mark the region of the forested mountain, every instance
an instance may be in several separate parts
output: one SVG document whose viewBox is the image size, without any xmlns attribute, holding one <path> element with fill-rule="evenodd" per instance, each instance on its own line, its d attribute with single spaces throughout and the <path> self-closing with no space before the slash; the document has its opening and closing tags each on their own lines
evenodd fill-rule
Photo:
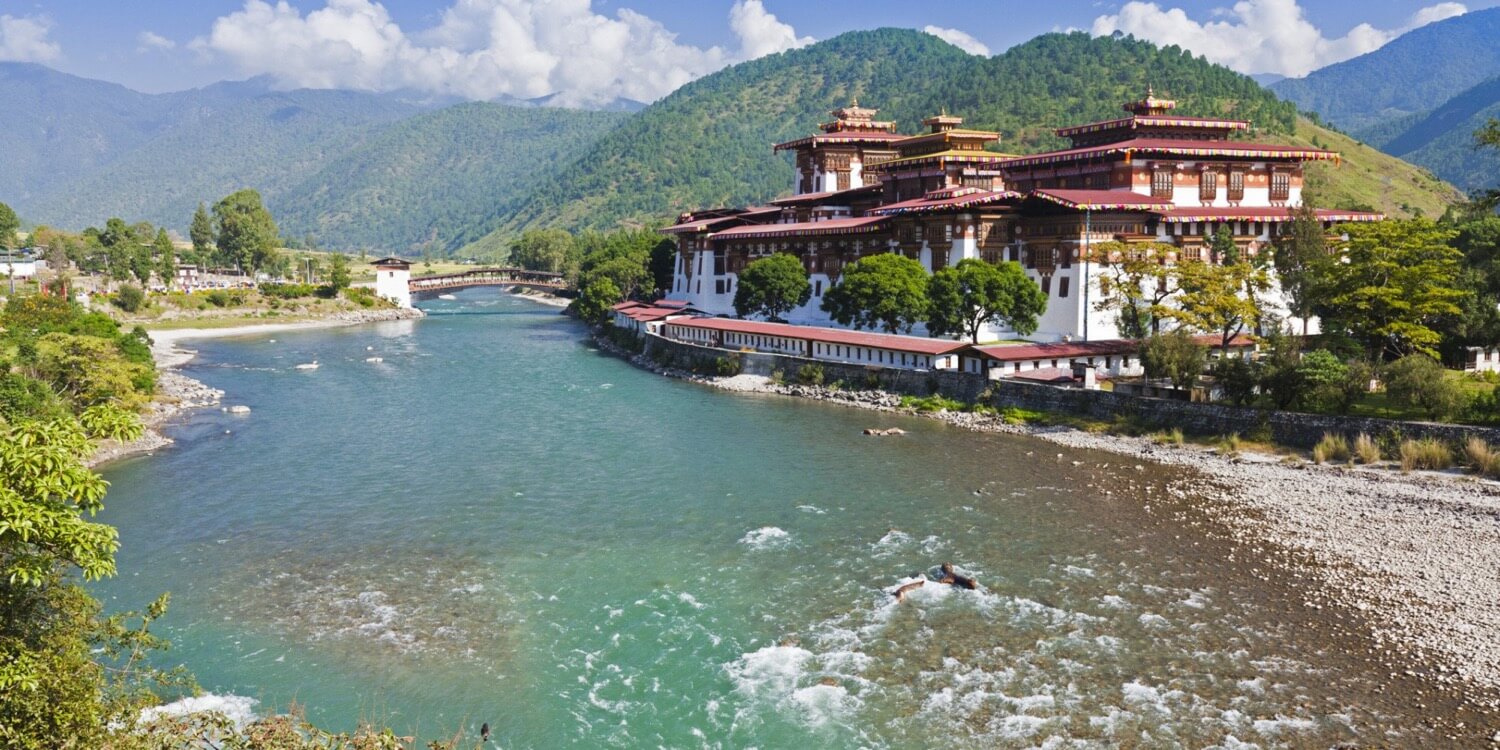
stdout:
<svg viewBox="0 0 1500 750">
<path fill-rule="evenodd" d="M 1474 134 L 1492 118 L 1500 118 L 1500 76 L 1496 76 L 1456 96 L 1428 111 L 1396 119 L 1362 131 L 1358 134 L 1377 148 L 1410 162 L 1422 165 L 1465 190 L 1491 188 L 1500 183 L 1500 153 L 1476 148 Z"/>
<path fill-rule="evenodd" d="M 246 186 L 258 189 L 279 217 L 286 237 L 316 236 L 325 246 L 406 252 L 436 237 L 439 249 L 451 249 L 479 237 L 498 224 L 497 212 L 511 204 L 529 181 L 559 161 L 567 161 L 628 114 L 556 109 L 530 102 L 463 104 L 402 92 L 384 94 L 331 90 L 275 91 L 265 79 L 222 83 L 190 91 L 152 95 L 31 65 L 0 63 L 0 101 L 6 101 L 6 126 L 0 129 L 0 201 L 11 204 L 27 222 L 77 229 L 120 215 L 184 231 L 195 207 Z"/>
<path fill-rule="evenodd" d="M 578 156 L 585 148 L 629 116 L 622 112 L 592 112 L 544 108 L 520 108 L 490 103 L 467 103 L 413 117 L 386 129 L 348 153 L 327 162 L 316 174 L 290 189 L 274 193 L 270 205 L 285 236 L 299 237 L 310 233 L 326 244 L 407 251 L 430 241 L 436 250 L 448 251 L 474 241 L 500 222 L 499 212 L 536 183 Z"/>
<path fill-rule="evenodd" d="M 818 44 L 734 66 L 685 85 L 599 140 L 583 157 L 516 206 L 511 219 L 466 252 L 485 255 L 502 249 L 507 239 L 530 227 L 606 228 L 621 222 L 661 221 L 684 209 L 761 201 L 788 192 L 793 179 L 790 159 L 771 154 L 770 145 L 812 132 L 832 108 L 855 100 L 881 109 L 880 119 L 894 119 L 904 132 L 915 132 L 922 118 L 943 110 L 966 117 L 968 125 L 1001 131 L 1003 151 L 1023 153 L 1059 146 L 1053 128 L 1120 115 L 1120 103 L 1140 97 L 1149 85 L 1180 102 L 1179 112 L 1189 115 L 1229 115 L 1253 121 L 1257 138 L 1296 143 L 1333 142 L 1332 133 L 1297 119 L 1295 105 L 1281 101 L 1251 79 L 1172 47 L 1162 48 L 1129 38 L 1095 38 L 1083 33 L 1043 35 L 991 59 L 970 55 L 928 34 L 906 30 L 854 31 Z M 1402 206 L 1437 212 L 1452 190 L 1406 165 L 1366 150 L 1363 170 L 1354 163 L 1323 175 L 1324 200 L 1373 205 L 1400 213 Z M 1376 171 L 1394 176 L 1387 190 L 1348 184 Z"/>
<path fill-rule="evenodd" d="M 1356 136 L 1368 129 L 1391 120 L 1430 111 L 1447 100 L 1500 73 L 1500 7 L 1471 12 L 1413 30 L 1370 53 L 1316 71 L 1303 78 L 1282 80 L 1269 87 L 1278 94 Z"/>
</svg>

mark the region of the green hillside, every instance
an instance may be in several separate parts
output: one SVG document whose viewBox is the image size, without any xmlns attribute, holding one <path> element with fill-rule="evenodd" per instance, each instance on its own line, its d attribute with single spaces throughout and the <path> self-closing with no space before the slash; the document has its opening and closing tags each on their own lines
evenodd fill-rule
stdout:
<svg viewBox="0 0 1500 750">
<path fill-rule="evenodd" d="M 1396 217 L 1409 217 L 1418 213 L 1431 217 L 1440 216 L 1451 203 L 1464 197 L 1455 188 L 1425 168 L 1404 161 L 1345 135 L 1317 126 L 1305 118 L 1299 118 L 1295 132 L 1290 135 L 1271 134 L 1265 138 L 1269 142 L 1328 149 L 1339 152 L 1343 158 L 1337 163 L 1318 163 L 1307 166 L 1307 191 L 1308 201 L 1320 207 L 1363 208 L 1379 210 Z"/>
<path fill-rule="evenodd" d="M 1269 86 L 1276 93 L 1345 130 L 1360 133 L 1393 119 L 1426 112 L 1500 72 L 1500 8 L 1479 10 L 1422 27 L 1401 36 L 1376 51 L 1316 71 L 1301 79 L 1285 79 Z"/>
<path fill-rule="evenodd" d="M 184 230 L 199 201 L 212 201 L 239 188 L 254 187 L 270 200 L 297 184 L 336 156 L 346 153 L 380 131 L 380 127 L 420 111 L 418 107 L 356 92 L 303 90 L 288 92 L 264 92 L 239 101 L 183 107 L 170 125 L 146 141 L 34 202 L 23 202 L 17 207 L 29 221 L 72 227 L 101 224 L 111 216 L 126 217 Z"/>
<path fill-rule="evenodd" d="M 580 160 L 517 206 L 510 220 L 465 252 L 488 255 L 501 251 L 509 237 L 531 227 L 602 228 L 621 223 L 660 221 L 688 208 L 762 201 L 787 192 L 793 180 L 790 159 L 771 154 L 770 144 L 809 133 L 834 108 L 856 98 L 912 133 L 922 117 L 944 110 L 965 116 L 970 125 L 1002 131 L 1004 151 L 1032 152 L 1060 145 L 1053 128 L 1117 115 L 1122 102 L 1140 97 L 1149 85 L 1179 100 L 1182 114 L 1231 115 L 1251 120 L 1258 127 L 1254 137 L 1298 137 L 1295 106 L 1281 101 L 1247 77 L 1210 64 L 1175 47 L 1162 48 L 1129 38 L 1094 38 L 1082 33 L 1044 35 L 990 59 L 968 55 L 930 35 L 908 30 L 885 29 L 849 33 L 809 47 L 741 64 L 693 82 L 654 104 L 599 141 Z"/>
<path fill-rule="evenodd" d="M 1465 190 L 1486 189 L 1500 184 L 1500 152 L 1476 149 L 1474 133 L 1492 119 L 1500 117 L 1500 75 L 1454 97 L 1431 111 L 1398 121 L 1397 132 L 1377 144 L 1382 150 L 1426 167 Z"/>
<path fill-rule="evenodd" d="M 345 154 L 327 162 L 316 174 L 290 189 L 274 192 L 269 202 L 285 236 L 300 237 L 311 233 L 328 247 L 366 247 L 405 252 L 431 241 L 441 250 L 451 250 L 475 240 L 500 222 L 498 212 L 563 163 L 575 158 L 592 143 L 628 117 L 628 113 L 526 108 L 473 102 L 415 116 L 386 129 Z"/>
</svg>

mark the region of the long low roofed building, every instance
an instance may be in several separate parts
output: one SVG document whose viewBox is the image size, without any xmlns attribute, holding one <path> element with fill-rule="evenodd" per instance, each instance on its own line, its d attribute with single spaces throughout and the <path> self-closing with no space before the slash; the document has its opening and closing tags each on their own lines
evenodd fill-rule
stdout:
<svg viewBox="0 0 1500 750">
<path fill-rule="evenodd" d="M 660 334 L 670 339 L 716 348 L 774 353 L 824 361 L 914 370 L 958 369 L 958 354 L 969 344 L 950 340 L 865 332 L 844 329 L 720 318 L 684 318 L 665 321 Z"/>
</svg>

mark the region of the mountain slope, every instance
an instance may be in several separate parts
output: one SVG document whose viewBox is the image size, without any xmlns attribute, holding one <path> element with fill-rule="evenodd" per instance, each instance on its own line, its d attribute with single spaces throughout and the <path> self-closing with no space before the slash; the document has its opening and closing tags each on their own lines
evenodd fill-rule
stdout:
<svg viewBox="0 0 1500 750">
<path fill-rule="evenodd" d="M 1398 122 L 1403 127 L 1380 146 L 1382 150 L 1426 167 L 1465 190 L 1492 188 L 1500 184 L 1500 154 L 1492 149 L 1483 150 L 1476 148 L 1474 134 L 1492 118 L 1500 118 L 1500 75 L 1456 96 L 1429 112 Z"/>
<path fill-rule="evenodd" d="M 489 103 L 467 103 L 416 116 L 392 126 L 347 153 L 332 160 L 302 183 L 276 194 L 269 204 L 285 236 L 299 237 L 310 233 L 332 247 L 375 247 L 406 252 L 431 239 L 437 248 L 451 250 L 473 241 L 500 222 L 497 213 L 506 196 L 518 194 L 551 174 L 557 163 L 570 160 L 625 119 L 629 114 L 544 108 L 521 108 Z"/>
<path fill-rule="evenodd" d="M 1413 30 L 1373 52 L 1313 72 L 1304 78 L 1283 80 L 1270 86 L 1277 94 L 1297 104 L 1302 109 L 1319 113 L 1325 120 L 1353 133 L 1392 119 L 1428 111 L 1452 97 L 1500 73 L 1500 7 L 1468 13 Z"/>
<path fill-rule="evenodd" d="M 99 225 L 112 215 L 184 229 L 199 201 L 212 201 L 242 187 L 255 187 L 269 198 L 301 181 L 333 157 L 345 153 L 379 131 L 380 127 L 421 111 L 416 106 L 357 92 L 300 90 L 288 92 L 266 92 L 227 101 L 204 101 L 197 97 L 173 110 L 173 122 L 139 145 L 115 157 L 111 162 L 61 186 L 50 194 L 17 208 L 31 221 L 66 226 Z"/>
<path fill-rule="evenodd" d="M 1305 118 L 1299 118 L 1295 132 L 1289 135 L 1271 134 L 1264 139 L 1270 142 L 1334 150 L 1343 156 L 1338 163 L 1319 163 L 1308 165 L 1306 191 L 1308 201 L 1320 207 L 1379 209 L 1393 216 L 1409 216 L 1419 213 L 1431 217 L 1440 216 L 1450 204 L 1462 198 L 1458 191 L 1428 170 L 1385 153 L 1346 135 L 1322 128 Z"/>
<path fill-rule="evenodd" d="M 645 110 L 597 143 L 580 161 L 511 209 L 512 219 L 467 252 L 492 255 L 519 231 L 535 226 L 606 227 L 621 222 L 659 221 L 688 208 L 761 201 L 786 192 L 793 178 L 789 159 L 770 153 L 771 144 L 807 134 L 834 108 L 857 98 L 911 133 L 923 118 L 944 110 L 965 116 L 969 125 L 1002 131 L 1004 151 L 1033 151 L 1059 145 L 1053 127 L 1115 116 L 1122 102 L 1142 96 L 1149 83 L 1179 99 L 1183 114 L 1240 116 L 1252 120 L 1265 132 L 1293 133 L 1295 108 L 1276 99 L 1250 79 L 1204 62 L 1174 47 L 1163 49 L 1132 39 L 1092 38 L 1085 33 L 1044 35 L 991 59 L 970 55 L 930 35 L 909 30 L 883 29 L 848 33 L 808 47 L 740 64 L 690 83 Z"/>
</svg>

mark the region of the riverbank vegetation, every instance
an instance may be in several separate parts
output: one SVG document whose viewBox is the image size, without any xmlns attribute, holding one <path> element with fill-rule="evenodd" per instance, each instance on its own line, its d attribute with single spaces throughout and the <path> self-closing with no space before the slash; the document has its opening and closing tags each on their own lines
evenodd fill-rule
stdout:
<svg viewBox="0 0 1500 750">
<path fill-rule="evenodd" d="M 582 320 L 600 324 L 608 318 L 611 306 L 626 299 L 656 299 L 671 289 L 676 250 L 675 242 L 648 228 L 626 228 L 608 232 L 587 231 L 575 234 L 560 230 L 536 230 L 525 232 L 509 246 L 504 262 L 528 270 L 562 274 L 577 291 L 577 299 L 571 308 Z"/>
</svg>

